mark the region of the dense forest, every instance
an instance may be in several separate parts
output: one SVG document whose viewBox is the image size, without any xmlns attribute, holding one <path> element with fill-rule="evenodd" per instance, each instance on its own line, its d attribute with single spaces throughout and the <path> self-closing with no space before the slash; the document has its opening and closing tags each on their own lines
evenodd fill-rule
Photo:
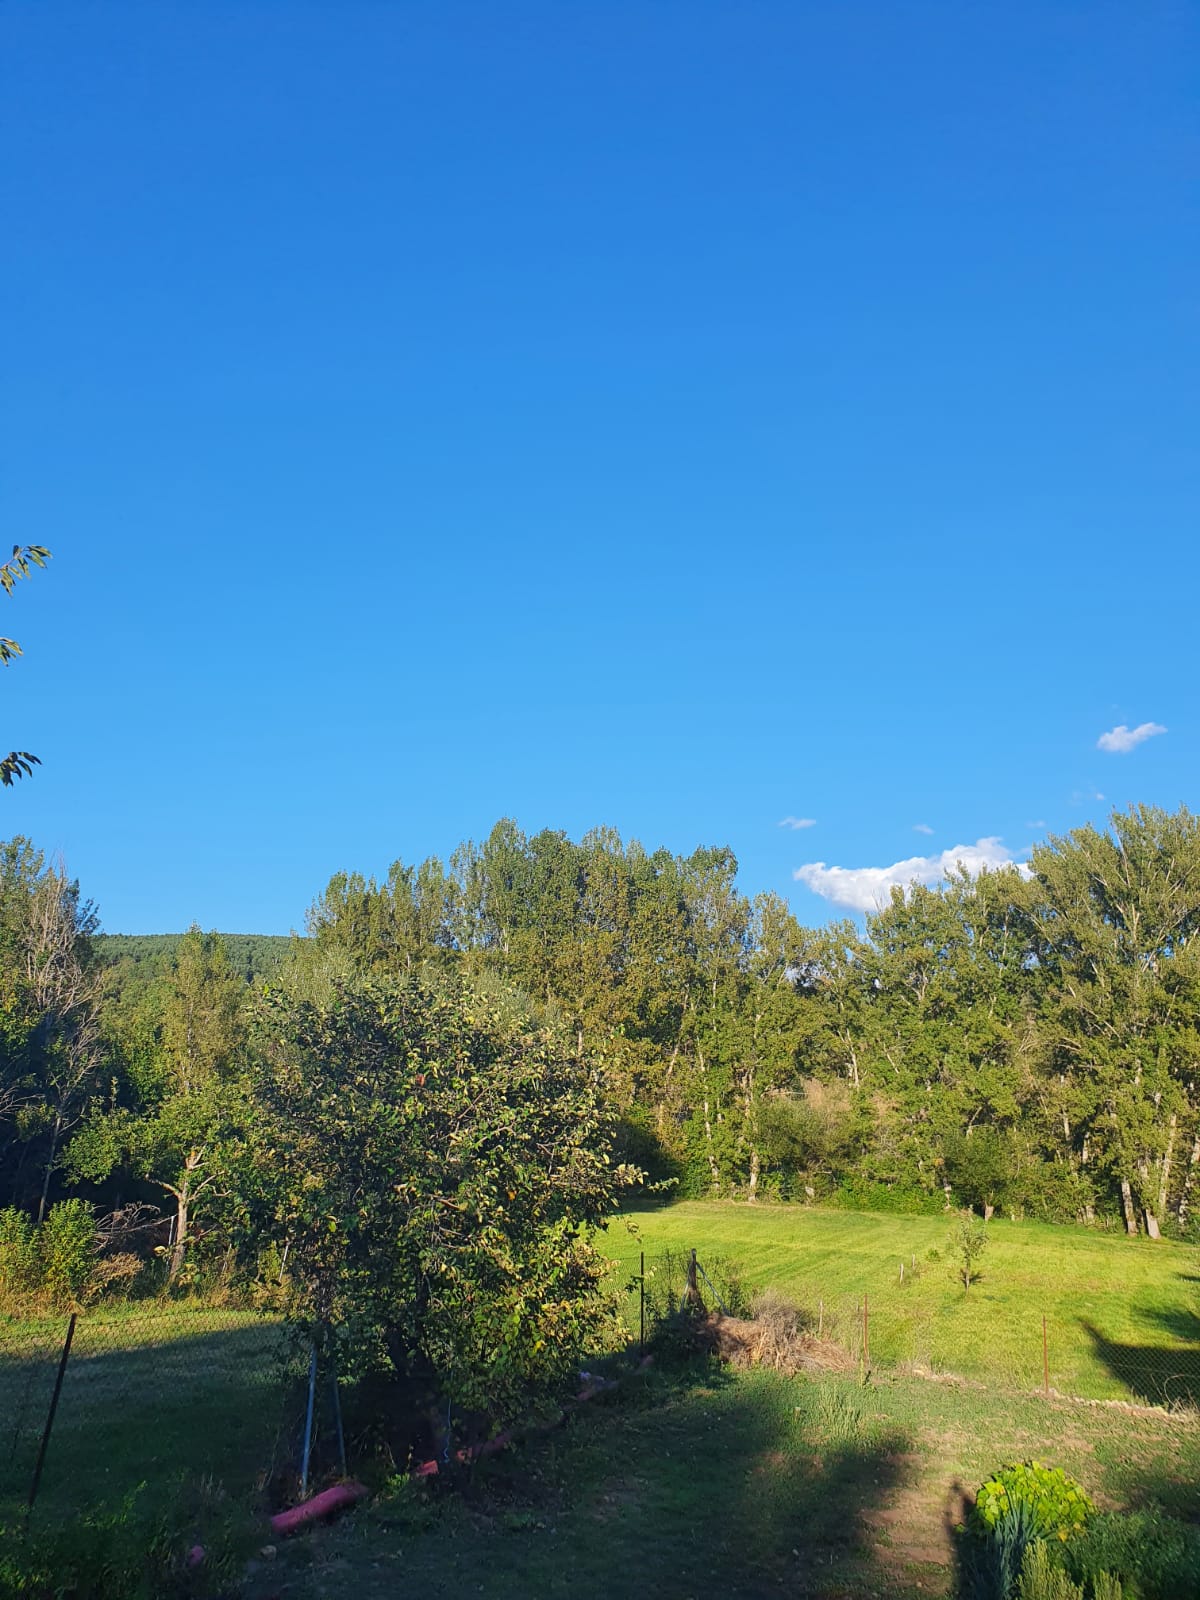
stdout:
<svg viewBox="0 0 1200 1600">
<path fill-rule="evenodd" d="M 164 977 L 172 971 L 184 933 L 137 935 L 96 933 L 93 942 L 101 962 L 121 967 L 122 981 Z M 222 933 L 218 935 L 228 964 L 248 984 L 253 985 L 275 976 L 284 961 L 293 941 L 288 936 Z"/>
<path fill-rule="evenodd" d="M 958 1205 L 1149 1232 L 1189 1232 L 1200 1149 L 1200 827 L 1190 814 L 1139 807 L 1037 847 L 1026 872 L 1010 868 L 898 892 L 864 922 L 802 927 L 779 896 L 741 894 L 733 854 L 717 847 L 678 857 L 598 829 L 577 842 L 550 830 L 528 837 L 509 820 L 443 862 L 396 863 L 383 881 L 340 872 L 313 901 L 305 939 L 280 940 L 199 933 L 152 940 L 99 935 L 97 913 L 74 882 L 24 838 L 0 846 L 0 1197 L 36 1217 L 64 1194 L 151 1200 L 172 1215 L 173 1270 L 209 1204 L 232 1205 L 219 1151 L 243 1139 L 249 1103 L 242 1067 L 265 1009 L 282 1001 L 329 1017 L 367 986 L 418 978 L 429 994 L 466 984 L 500 1012 L 530 1019 L 591 1074 L 617 1127 L 620 1156 L 677 1193 L 919 1210 Z"/>
</svg>

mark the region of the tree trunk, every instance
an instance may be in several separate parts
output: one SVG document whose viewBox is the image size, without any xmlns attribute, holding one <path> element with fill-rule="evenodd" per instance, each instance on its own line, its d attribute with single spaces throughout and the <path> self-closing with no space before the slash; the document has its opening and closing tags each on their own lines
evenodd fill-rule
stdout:
<svg viewBox="0 0 1200 1600">
<path fill-rule="evenodd" d="M 48 1192 L 57 1152 L 58 1144 L 62 1129 L 62 1115 L 60 1110 L 55 1117 L 50 1150 L 44 1172 L 37 1215 L 37 1224 L 39 1228 L 44 1219 L 47 1206 Z"/>
<path fill-rule="evenodd" d="M 1122 1202 L 1127 1233 L 1131 1236 L 1137 1236 L 1139 1230 L 1136 1215 L 1133 1204 L 1130 1184 L 1128 1178 L 1122 1178 L 1120 1184 Z"/>
<path fill-rule="evenodd" d="M 983 1211 L 985 1223 L 990 1221 L 994 1215 L 995 1207 L 992 1203 L 985 1202 L 983 1206 Z"/>
<path fill-rule="evenodd" d="M 856 1049 L 851 1037 L 847 1034 L 843 1036 L 848 1050 L 848 1055 L 851 1081 L 856 1088 L 860 1086 L 860 1078 L 858 1058 Z"/>
<path fill-rule="evenodd" d="M 661 1095 L 658 1102 L 656 1118 L 657 1133 L 661 1140 L 664 1136 L 666 1117 L 666 1098 L 670 1091 L 674 1070 L 680 1050 L 680 1044 L 678 1039 L 673 1048 L 664 1076 Z"/>
<path fill-rule="evenodd" d="M 1161 1237 L 1159 1225 L 1154 1214 L 1149 1208 L 1144 1208 L 1147 1236 L 1155 1241 Z"/>
<path fill-rule="evenodd" d="M 1161 1163 L 1157 1210 L 1159 1215 L 1165 1216 L 1167 1212 L 1170 1176 L 1177 1130 L 1177 1114 L 1173 1112 L 1170 1118 L 1167 1145 Z"/>
<path fill-rule="evenodd" d="M 1197 1166 L 1200 1161 L 1200 1135 L 1194 1139 L 1188 1166 L 1188 1171 L 1182 1189 L 1177 1214 L 1181 1228 L 1185 1224 L 1189 1207 L 1191 1190 L 1193 1185 Z"/>
<path fill-rule="evenodd" d="M 706 1142 L 706 1149 L 714 1194 L 720 1193 L 720 1173 L 714 1150 L 709 1098 L 705 1096 L 703 1100 L 704 1122 Z"/>
<path fill-rule="evenodd" d="M 760 1170 L 760 1155 L 756 1145 L 751 1145 L 750 1154 L 749 1180 L 748 1189 L 748 1204 L 756 1204 L 757 1192 Z"/>
<path fill-rule="evenodd" d="M 168 1273 L 168 1283 L 173 1283 L 182 1268 L 186 1252 L 189 1202 L 186 1183 L 184 1188 L 176 1193 L 177 1210 Z"/>
</svg>

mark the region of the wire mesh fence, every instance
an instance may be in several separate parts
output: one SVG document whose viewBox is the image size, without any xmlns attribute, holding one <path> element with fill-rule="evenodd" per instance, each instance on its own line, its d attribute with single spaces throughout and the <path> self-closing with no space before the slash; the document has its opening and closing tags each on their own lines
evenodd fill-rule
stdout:
<svg viewBox="0 0 1200 1600">
<path fill-rule="evenodd" d="M 1200 1409 L 1200 1312 L 1128 1309 L 1116 1327 L 1107 1313 L 1090 1314 L 1088 1306 L 1068 1309 L 1050 1297 L 1045 1305 L 997 1292 L 991 1285 L 958 1286 L 949 1294 L 915 1262 L 882 1292 L 828 1293 L 813 1283 L 794 1296 L 800 1326 L 809 1338 L 843 1353 L 856 1367 L 938 1378 L 956 1378 L 989 1388 L 1174 1409 Z M 638 1337 L 649 1310 L 650 1321 L 687 1301 L 688 1252 L 670 1251 L 643 1257 L 628 1308 L 627 1323 Z M 694 1277 L 702 1300 L 710 1309 L 753 1318 L 756 1294 L 741 1279 L 735 1265 L 699 1254 Z"/>
<path fill-rule="evenodd" d="M 210 1480 L 242 1494 L 267 1487 L 272 1475 L 293 1470 L 303 1401 L 302 1367 L 279 1321 L 249 1311 L 184 1304 L 130 1304 L 86 1311 L 73 1318 L 0 1319 L 0 1523 L 27 1517 L 35 1493 L 38 1519 L 76 1516 L 90 1507 L 113 1504 L 140 1490 L 154 1496 L 169 1494 L 184 1481 Z"/>
<path fill-rule="evenodd" d="M 296 1344 L 277 1315 L 185 1302 L 112 1302 L 74 1317 L 0 1318 L 0 1525 L 20 1523 L 36 1491 L 35 1518 L 65 1520 L 140 1493 L 163 1504 L 177 1500 L 187 1484 L 211 1483 L 232 1497 L 275 1508 L 301 1493 L 309 1390 L 309 1351 Z M 1094 1324 L 1085 1312 L 1007 1304 L 974 1288 L 950 1297 L 910 1273 L 885 1293 L 823 1294 L 817 1285 L 798 1297 L 797 1313 L 806 1336 L 846 1358 L 840 1369 L 959 1379 L 988 1388 L 1181 1409 L 1200 1407 L 1200 1315 L 1131 1315 L 1120 1329 Z M 657 1319 L 688 1292 L 688 1252 L 646 1257 L 634 1279 L 628 1320 L 632 1339 L 650 1338 Z M 306 1433 L 322 1443 L 311 1463 L 313 1480 L 345 1470 L 336 1375 L 324 1370 L 315 1390 L 317 1417 Z M 753 1296 L 718 1260 L 700 1256 L 693 1281 L 707 1306 L 752 1316 Z M 355 1435 L 352 1456 L 367 1435 Z"/>
</svg>

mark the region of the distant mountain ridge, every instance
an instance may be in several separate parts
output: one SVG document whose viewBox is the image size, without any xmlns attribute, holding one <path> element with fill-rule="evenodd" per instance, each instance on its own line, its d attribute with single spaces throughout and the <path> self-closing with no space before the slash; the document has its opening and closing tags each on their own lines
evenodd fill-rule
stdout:
<svg viewBox="0 0 1200 1600">
<path fill-rule="evenodd" d="M 180 932 L 145 935 L 110 933 L 97 934 L 94 939 L 95 948 L 107 960 L 132 966 L 139 977 L 152 978 L 168 972 L 184 934 Z M 292 942 L 292 936 L 221 933 L 221 937 L 230 966 L 243 976 L 247 983 L 254 983 L 270 976 L 278 970 Z"/>
</svg>

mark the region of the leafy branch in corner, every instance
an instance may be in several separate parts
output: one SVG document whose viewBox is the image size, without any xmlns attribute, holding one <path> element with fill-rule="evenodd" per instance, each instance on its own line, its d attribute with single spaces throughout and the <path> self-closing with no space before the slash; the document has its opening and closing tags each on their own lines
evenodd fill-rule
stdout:
<svg viewBox="0 0 1200 1600">
<path fill-rule="evenodd" d="M 29 577 L 33 566 L 44 568 L 52 553 L 45 547 L 38 545 L 15 545 L 9 560 L 0 565 L 0 585 L 8 596 L 12 594 L 16 581 Z M 26 751 L 12 751 L 0 760 L 0 783 L 11 787 L 18 778 L 31 775 L 33 766 L 40 764 L 40 758 Z M 20 645 L 12 638 L 0 637 L 0 663 L 6 665 L 23 653 Z"/>
</svg>

